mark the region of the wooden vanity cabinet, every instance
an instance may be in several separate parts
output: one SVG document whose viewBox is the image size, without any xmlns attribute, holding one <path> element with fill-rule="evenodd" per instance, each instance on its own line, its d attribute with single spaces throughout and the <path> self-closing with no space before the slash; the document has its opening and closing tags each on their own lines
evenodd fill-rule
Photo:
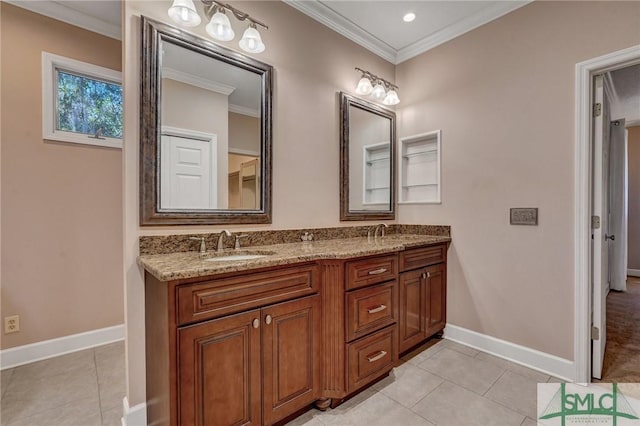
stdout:
<svg viewBox="0 0 640 426">
<path fill-rule="evenodd" d="M 442 332 L 446 324 L 446 243 L 433 246 L 408 250 L 399 254 L 400 263 L 399 286 L 400 303 L 399 310 L 400 314 L 399 325 L 399 352 L 402 353 L 419 344 L 435 334 Z"/>
<path fill-rule="evenodd" d="M 270 425 L 311 404 L 321 396 L 321 310 L 319 289 L 319 270 L 316 264 L 304 264 L 266 271 L 248 272 L 196 280 L 160 282 L 148 273 L 146 279 L 146 327 L 148 423 L 156 425 Z M 202 316 L 205 320 L 193 322 L 194 314 Z M 253 289 L 253 298 L 247 295 L 246 288 Z M 243 306 L 253 308 L 242 311 Z M 301 296 L 290 300 L 292 295 Z M 217 303 L 224 298 L 225 304 Z"/>
</svg>

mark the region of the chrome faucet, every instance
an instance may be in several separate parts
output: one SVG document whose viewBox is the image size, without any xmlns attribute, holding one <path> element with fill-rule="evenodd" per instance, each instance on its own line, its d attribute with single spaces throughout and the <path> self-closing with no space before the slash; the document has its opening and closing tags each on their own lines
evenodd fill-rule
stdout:
<svg viewBox="0 0 640 426">
<path fill-rule="evenodd" d="M 224 249 L 224 239 L 226 235 L 226 237 L 230 237 L 233 235 L 232 234 L 229 230 L 225 229 L 221 231 L 218 241 L 217 248 L 217 252 L 222 252 Z"/>
<path fill-rule="evenodd" d="M 202 255 L 206 254 L 206 249 L 205 238 L 203 237 L 191 237 L 188 239 L 193 240 L 195 240 L 200 241 L 199 250 L 199 254 Z"/>
<path fill-rule="evenodd" d="M 378 237 L 379 232 L 380 234 L 380 238 L 384 238 L 385 234 L 384 228 L 388 228 L 388 225 L 384 223 L 379 223 L 381 224 L 376 225 L 374 232 L 374 239 L 377 239 Z"/>
</svg>

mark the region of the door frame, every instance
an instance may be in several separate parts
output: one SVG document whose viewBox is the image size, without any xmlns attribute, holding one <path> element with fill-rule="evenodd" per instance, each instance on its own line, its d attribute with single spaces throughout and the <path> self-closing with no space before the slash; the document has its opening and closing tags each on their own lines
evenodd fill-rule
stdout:
<svg viewBox="0 0 640 426">
<path fill-rule="evenodd" d="M 591 383 L 591 311 L 592 307 L 591 288 L 592 275 L 591 271 L 592 263 L 591 237 L 592 171 L 591 163 L 592 159 L 591 121 L 592 115 L 592 78 L 594 74 L 621 68 L 640 62 L 640 45 L 637 45 L 578 63 L 575 70 L 575 144 L 574 161 L 575 165 L 574 188 L 574 231 L 575 235 L 574 248 L 574 352 L 575 382 L 584 383 Z"/>
</svg>

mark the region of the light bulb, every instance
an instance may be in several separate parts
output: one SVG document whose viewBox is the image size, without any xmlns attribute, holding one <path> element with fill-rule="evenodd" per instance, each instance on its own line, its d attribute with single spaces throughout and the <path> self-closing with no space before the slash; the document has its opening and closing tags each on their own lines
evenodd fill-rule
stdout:
<svg viewBox="0 0 640 426">
<path fill-rule="evenodd" d="M 239 42 L 240 47 L 245 51 L 252 53 L 260 53 L 265 50 L 265 46 L 261 38 L 260 34 L 252 23 L 251 26 L 245 30 L 242 38 Z"/>
<path fill-rule="evenodd" d="M 235 35 L 228 18 L 225 14 L 220 12 L 216 12 L 211 18 L 210 22 L 206 25 L 205 30 L 212 38 L 223 41 L 229 41 L 233 39 Z"/>
<path fill-rule="evenodd" d="M 168 14 L 173 21 L 182 26 L 187 27 L 193 27 L 199 25 L 201 21 L 201 19 L 196 10 L 193 0 L 174 0 L 173 4 L 168 10 Z"/>
<path fill-rule="evenodd" d="M 371 93 L 373 89 L 371 82 L 367 77 L 363 76 L 359 81 L 355 90 L 357 94 L 363 95 L 367 95 Z"/>
<path fill-rule="evenodd" d="M 400 101 L 396 91 L 392 88 L 387 92 L 387 93 L 383 101 L 383 104 L 388 105 L 397 105 Z"/>
<path fill-rule="evenodd" d="M 382 100 L 385 96 L 386 91 L 382 83 L 378 82 L 374 87 L 371 93 L 371 95 L 374 99 L 378 100 Z"/>
</svg>

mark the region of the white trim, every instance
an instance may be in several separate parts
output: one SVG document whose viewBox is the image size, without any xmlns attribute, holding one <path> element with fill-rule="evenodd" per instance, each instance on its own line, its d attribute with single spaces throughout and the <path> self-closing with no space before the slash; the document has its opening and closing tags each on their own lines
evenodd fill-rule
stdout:
<svg viewBox="0 0 640 426">
<path fill-rule="evenodd" d="M 255 109 L 239 105 L 233 104 L 229 104 L 228 107 L 229 112 L 237 113 L 238 114 L 245 115 L 258 118 L 261 116 L 260 111 L 259 109 Z"/>
<path fill-rule="evenodd" d="M 86 30 L 106 36 L 120 41 L 122 37 L 121 25 L 117 25 L 86 14 L 55 1 L 46 1 L 4 0 L 8 3 L 57 20 L 82 28 Z"/>
<path fill-rule="evenodd" d="M 590 285 L 591 281 L 591 231 L 590 226 L 591 204 L 591 144 L 590 140 L 591 124 L 591 78 L 592 74 L 622 67 L 629 63 L 640 59 L 640 45 L 631 47 L 576 64 L 575 79 L 575 135 L 574 218 L 574 322 L 574 346 L 575 382 L 591 382 L 591 353 L 590 349 L 591 305 Z"/>
<path fill-rule="evenodd" d="M 538 371 L 569 381 L 574 381 L 575 366 L 572 361 L 553 355 L 493 337 L 460 327 L 454 325 L 448 324 L 444 331 L 444 337 L 450 340 L 485 352 Z"/>
<path fill-rule="evenodd" d="M 401 63 L 449 41 L 505 15 L 528 4 L 534 0 L 527 0 L 523 1 L 499 1 L 493 6 L 488 8 L 446 27 L 435 33 L 397 51 L 396 54 L 395 64 Z"/>
<path fill-rule="evenodd" d="M 89 135 L 57 130 L 55 124 L 57 97 L 57 85 L 55 80 L 56 68 L 72 73 L 85 75 L 91 78 L 108 81 L 120 85 L 122 80 L 121 72 L 42 51 L 42 131 L 43 139 L 80 144 L 116 148 L 122 148 L 122 139 L 107 137 L 102 139 L 92 138 Z"/>
<path fill-rule="evenodd" d="M 123 399 L 123 416 L 121 419 L 121 426 L 147 426 L 146 403 L 142 403 L 138 404 L 133 407 L 129 407 L 128 398 L 125 396 Z"/>
<path fill-rule="evenodd" d="M 504 1 L 498 2 L 493 6 L 445 28 L 408 46 L 398 50 L 379 39 L 317 0 L 282 0 L 287 4 L 367 49 L 382 58 L 396 65 L 414 57 L 496 19 L 531 2 L 533 0 L 515 1 Z"/>
<path fill-rule="evenodd" d="M 177 81 L 221 94 L 227 96 L 234 92 L 236 88 L 232 86 L 194 75 L 193 74 L 167 67 L 162 67 L 162 78 L 165 78 Z"/>
<path fill-rule="evenodd" d="M 627 276 L 640 277 L 640 269 L 628 269 L 627 272 Z"/>
<path fill-rule="evenodd" d="M 85 332 L 11 348 L 0 351 L 0 369 L 4 370 L 26 364 L 90 348 L 124 340 L 124 324 Z"/>
<path fill-rule="evenodd" d="M 383 42 L 369 33 L 318 1 L 282 0 L 287 4 L 333 30 L 358 44 L 391 63 L 395 64 L 397 52 L 394 48 Z"/>
<path fill-rule="evenodd" d="M 228 149 L 228 153 L 233 154 L 243 155 L 255 157 L 260 157 L 260 152 L 256 151 L 249 150 L 230 147 Z"/>
<path fill-rule="evenodd" d="M 640 119 L 636 120 L 630 120 L 625 122 L 625 128 L 640 126 Z"/>
</svg>

